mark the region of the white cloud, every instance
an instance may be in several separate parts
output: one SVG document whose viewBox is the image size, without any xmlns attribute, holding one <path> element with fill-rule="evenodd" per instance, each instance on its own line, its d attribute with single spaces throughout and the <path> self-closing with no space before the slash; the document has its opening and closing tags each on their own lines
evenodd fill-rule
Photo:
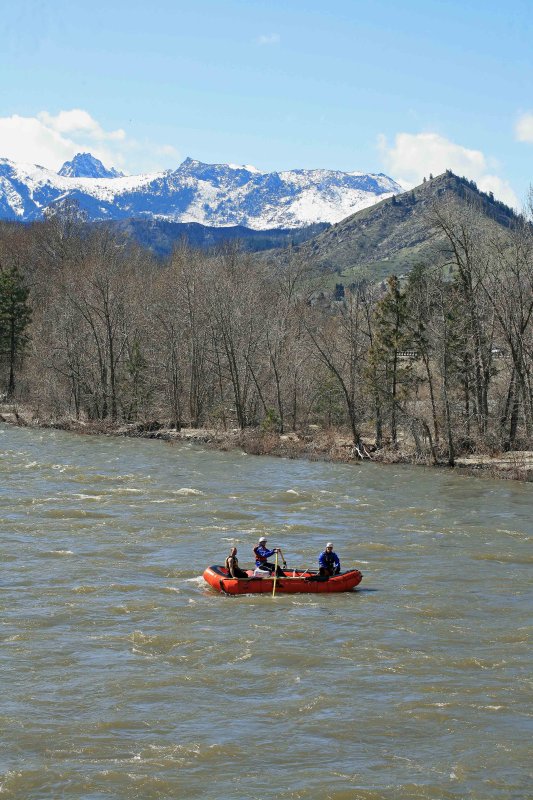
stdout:
<svg viewBox="0 0 533 800">
<path fill-rule="evenodd" d="M 443 173 L 448 169 L 459 175 L 474 180 L 482 191 L 488 192 L 492 191 L 496 197 L 512 207 L 519 208 L 518 198 L 509 183 L 498 176 L 491 173 L 491 166 L 486 157 L 481 151 L 469 149 L 453 142 L 436 133 L 429 132 L 417 134 L 401 133 L 396 135 L 394 143 L 391 147 L 384 136 L 379 136 L 378 145 L 387 169 L 396 180 L 406 188 L 410 188 L 422 182 L 423 178 Z"/>
<path fill-rule="evenodd" d="M 261 35 L 255 40 L 258 44 L 263 46 L 274 45 L 279 44 L 281 40 L 280 35 L 276 33 L 274 33 L 267 35 Z"/>
<path fill-rule="evenodd" d="M 155 151 L 158 155 L 169 156 L 176 160 L 180 157 L 179 151 L 172 145 L 164 145 L 155 147 Z"/>
<path fill-rule="evenodd" d="M 52 115 L 45 111 L 39 113 L 37 117 L 46 126 L 62 134 L 81 135 L 87 136 L 95 141 L 123 141 L 126 137 L 124 130 L 120 129 L 114 131 L 106 132 L 96 120 L 92 118 L 89 113 L 81 109 L 73 109 L 69 111 L 61 111 L 55 116 Z"/>
<path fill-rule="evenodd" d="M 52 128 L 48 127 L 36 117 L 22 117 L 17 114 L 10 117 L 0 118 L 0 156 L 16 161 L 36 163 L 54 169 L 58 169 L 64 161 L 72 157 L 76 151 L 73 147 L 73 143 Z"/>
<path fill-rule="evenodd" d="M 15 114 L 8 117 L 0 117 L 0 156 L 15 161 L 38 164 L 57 171 L 65 161 L 70 160 L 76 153 L 89 151 L 109 167 L 113 166 L 127 171 L 126 162 L 132 161 L 135 173 L 145 168 L 146 152 L 151 154 L 150 170 L 157 170 L 169 166 L 170 158 L 176 167 L 180 153 L 171 145 L 152 145 L 138 142 L 127 134 L 123 129 L 107 130 L 85 110 L 81 109 L 61 110 L 56 116 L 44 110 L 32 117 L 25 117 Z"/>
<path fill-rule="evenodd" d="M 524 142 L 533 143 L 533 112 L 529 112 L 523 114 L 517 121 L 515 129 L 516 139 L 519 141 Z"/>
</svg>

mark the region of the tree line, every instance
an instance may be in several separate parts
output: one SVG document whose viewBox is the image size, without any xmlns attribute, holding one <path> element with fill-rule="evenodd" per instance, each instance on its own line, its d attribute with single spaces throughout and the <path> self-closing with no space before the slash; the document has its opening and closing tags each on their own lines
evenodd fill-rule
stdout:
<svg viewBox="0 0 533 800">
<path fill-rule="evenodd" d="M 248 253 L 231 244 L 209 253 L 181 244 L 164 261 L 103 226 L 84 226 L 70 213 L 28 226 L 5 223 L 0 226 L 0 377 L 5 397 L 30 404 L 40 416 L 70 417 L 116 425 L 125 423 L 162 424 L 173 427 L 259 428 L 268 431 L 299 431 L 310 425 L 347 429 L 358 454 L 367 446 L 414 449 L 421 459 L 454 461 L 459 452 L 533 449 L 533 233 L 526 214 L 505 230 L 482 216 L 474 206 L 441 200 L 430 212 L 435 239 L 434 258 L 418 265 L 406 276 L 377 284 L 367 279 L 329 290 L 331 277 L 313 273 L 296 249 L 285 264 Z"/>
</svg>

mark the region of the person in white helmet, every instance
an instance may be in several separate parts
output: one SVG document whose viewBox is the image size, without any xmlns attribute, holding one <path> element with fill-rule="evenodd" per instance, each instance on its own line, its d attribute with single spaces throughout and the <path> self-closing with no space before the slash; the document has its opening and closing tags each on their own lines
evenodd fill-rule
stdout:
<svg viewBox="0 0 533 800">
<path fill-rule="evenodd" d="M 328 577 L 339 574 L 341 568 L 339 559 L 337 555 L 333 550 L 333 542 L 328 542 L 324 551 L 319 555 L 319 575 L 323 577 Z"/>
<path fill-rule="evenodd" d="M 267 539 L 265 536 L 261 536 L 258 541 L 258 543 L 253 550 L 256 560 L 256 566 L 262 570 L 267 570 L 272 574 L 276 569 L 275 564 L 268 562 L 268 560 L 273 554 L 281 552 L 280 548 L 269 549 L 266 547 Z M 282 570 L 278 565 L 277 574 L 279 576 L 285 576 Z M 286 566 L 285 561 L 282 565 Z"/>
</svg>

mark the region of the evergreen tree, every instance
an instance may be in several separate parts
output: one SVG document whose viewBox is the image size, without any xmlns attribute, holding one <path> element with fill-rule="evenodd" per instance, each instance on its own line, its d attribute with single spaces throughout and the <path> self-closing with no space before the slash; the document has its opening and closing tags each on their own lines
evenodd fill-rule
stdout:
<svg viewBox="0 0 533 800">
<path fill-rule="evenodd" d="M 375 373 L 381 395 L 385 405 L 389 407 L 391 440 L 394 447 L 397 447 L 397 421 L 399 394 L 400 387 L 407 379 L 409 368 L 401 366 L 399 355 L 410 343 L 410 336 L 407 326 L 408 311 L 405 294 L 401 289 L 399 279 L 393 275 L 387 279 L 387 292 L 377 305 L 375 321 L 376 335 L 370 356 L 376 367 Z"/>
<path fill-rule="evenodd" d="M 8 377 L 6 389 L 8 398 L 12 398 L 15 391 L 15 374 L 24 354 L 29 338 L 26 332 L 31 319 L 31 308 L 28 302 L 29 291 L 22 276 L 15 266 L 7 270 L 0 271 L 0 361 L 6 368 Z"/>
</svg>

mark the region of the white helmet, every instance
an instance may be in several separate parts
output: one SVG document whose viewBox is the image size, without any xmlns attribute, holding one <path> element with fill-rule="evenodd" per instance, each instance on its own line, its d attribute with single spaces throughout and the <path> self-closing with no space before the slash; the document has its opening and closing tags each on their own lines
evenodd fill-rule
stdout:
<svg viewBox="0 0 533 800">
<path fill-rule="evenodd" d="M 260 542 L 258 543 L 265 543 L 267 540 L 267 538 L 263 536 L 261 537 L 260 537 L 258 541 Z"/>
<path fill-rule="evenodd" d="M 333 548 L 333 544 L 334 543 L 328 542 L 326 546 L 326 548 L 330 548 L 329 547 Z"/>
</svg>

